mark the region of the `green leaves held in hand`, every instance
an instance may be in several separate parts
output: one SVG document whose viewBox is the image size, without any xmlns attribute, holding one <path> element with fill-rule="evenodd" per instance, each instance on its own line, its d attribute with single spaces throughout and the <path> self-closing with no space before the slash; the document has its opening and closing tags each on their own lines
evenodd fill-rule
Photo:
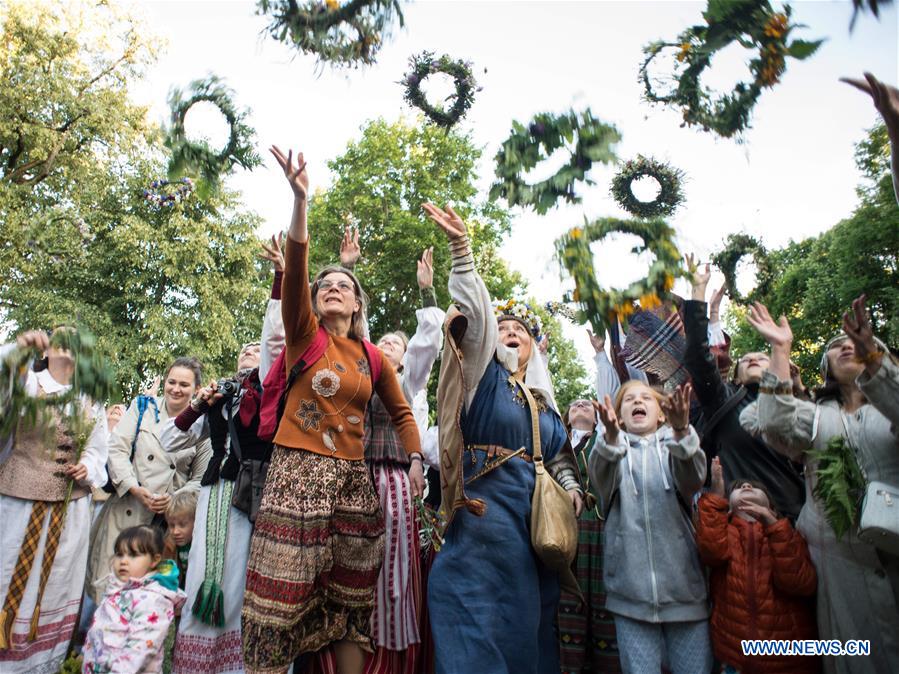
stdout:
<svg viewBox="0 0 899 674">
<path fill-rule="evenodd" d="M 830 439 L 825 449 L 809 451 L 809 457 L 818 463 L 815 471 L 816 483 L 812 493 L 822 505 L 825 517 L 833 529 L 839 540 L 858 526 L 860 503 L 865 491 L 865 482 L 858 465 L 854 452 L 844 437 L 839 435 Z"/>
</svg>

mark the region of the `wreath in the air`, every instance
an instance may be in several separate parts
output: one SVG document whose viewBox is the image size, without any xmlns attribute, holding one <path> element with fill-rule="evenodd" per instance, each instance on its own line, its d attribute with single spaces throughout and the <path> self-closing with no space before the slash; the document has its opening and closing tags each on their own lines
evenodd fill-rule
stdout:
<svg viewBox="0 0 899 674">
<path fill-rule="evenodd" d="M 342 3 L 338 0 L 308 0 L 302 3 L 295 0 L 258 0 L 257 13 L 268 16 L 270 21 L 266 31 L 275 39 L 297 48 L 302 52 L 314 54 L 320 63 L 326 63 L 337 66 L 352 66 L 374 63 L 377 54 L 392 26 L 396 16 L 399 26 L 404 25 L 399 0 L 351 0 Z"/>
<path fill-rule="evenodd" d="M 575 288 L 569 299 L 579 304 L 582 319 L 590 322 L 596 334 L 601 334 L 619 319 L 626 325 L 627 316 L 635 311 L 634 302 L 639 303 L 641 309 L 648 310 L 660 305 L 663 297 L 673 288 L 675 278 L 687 276 L 679 253 L 674 243 L 674 230 L 663 219 L 637 220 L 624 220 L 616 218 L 603 218 L 572 229 L 556 242 L 557 255 L 575 282 Z M 656 256 L 646 276 L 622 290 L 616 289 L 604 290 L 596 280 L 591 244 L 615 232 L 637 236 L 642 239 L 644 245 L 635 247 L 632 252 L 637 255 L 647 250 Z"/>
<path fill-rule="evenodd" d="M 665 163 L 638 155 L 636 159 L 626 162 L 612 181 L 610 191 L 619 206 L 633 215 L 642 218 L 651 218 L 671 215 L 684 200 L 684 196 L 681 186 L 683 172 Z M 641 201 L 633 194 L 632 185 L 634 181 L 644 177 L 650 177 L 658 183 L 659 191 L 655 199 L 649 202 Z"/>
<path fill-rule="evenodd" d="M 645 59 L 640 70 L 647 101 L 670 104 L 682 109 L 684 123 L 713 131 L 724 137 L 730 137 L 748 128 L 752 110 L 763 89 L 773 87 L 785 72 L 787 56 L 803 60 L 815 53 L 822 41 L 789 40 L 790 33 L 801 25 L 790 23 L 791 8 L 786 4 L 782 12 L 775 11 L 767 0 L 710 0 L 703 15 L 707 24 L 690 27 L 680 34 L 675 42 L 657 41 L 644 48 Z M 716 53 L 734 42 L 757 52 L 748 65 L 754 79 L 749 83 L 739 82 L 729 94 L 718 96 L 700 83 L 700 77 Z M 657 94 L 647 67 L 665 48 L 676 48 L 679 72 L 676 88 L 668 94 Z"/>
<path fill-rule="evenodd" d="M 617 159 L 612 147 L 622 139 L 618 129 L 597 119 L 589 109 L 579 113 L 572 110 L 560 115 L 538 113 L 527 126 L 514 120 L 511 135 L 502 145 L 495 158 L 497 181 L 491 186 L 490 199 L 504 198 L 510 206 L 531 206 L 537 213 L 544 214 L 561 199 L 569 203 L 579 203 L 582 199 L 573 191 L 577 182 L 594 184 L 585 176 L 595 162 L 610 163 Z M 522 175 L 567 144 L 572 145 L 569 161 L 552 176 L 535 184 L 528 184 Z"/>
<path fill-rule="evenodd" d="M 446 54 L 437 59 L 431 51 L 410 57 L 410 71 L 402 82 L 406 88 L 404 98 L 411 106 L 419 108 L 428 119 L 439 126 L 449 129 L 461 119 L 472 105 L 475 93 L 478 89 L 470 64 L 460 60 L 453 60 Z M 452 106 L 447 109 L 439 105 L 433 105 L 429 102 L 421 89 L 421 84 L 424 79 L 435 73 L 443 73 L 454 79 L 455 88 Z"/>
<path fill-rule="evenodd" d="M 169 99 L 171 110 L 171 126 L 165 143 L 172 153 L 169 169 L 170 177 L 188 171 L 199 175 L 207 182 L 215 184 L 221 175 L 229 173 L 236 164 L 248 170 L 260 165 L 261 160 L 254 150 L 253 143 L 254 130 L 245 122 L 249 110 L 239 111 L 233 101 L 233 93 L 217 76 L 211 76 L 204 80 L 197 80 L 191 83 L 187 95 L 177 89 L 173 90 Z M 184 124 L 187 113 L 196 104 L 204 101 L 216 105 L 231 128 L 226 146 L 217 152 L 204 141 L 194 141 L 187 138 Z"/>
<path fill-rule="evenodd" d="M 152 181 L 148 189 L 144 189 L 143 194 L 144 198 L 151 204 L 157 207 L 172 207 L 184 200 L 188 198 L 194 189 L 194 183 L 189 177 L 184 177 L 173 181 L 163 179 L 159 179 Z M 173 190 L 164 188 L 170 188 L 176 186 Z"/>
<path fill-rule="evenodd" d="M 711 260 L 724 276 L 728 295 L 733 302 L 740 304 L 745 304 L 763 298 L 769 291 L 772 279 L 772 270 L 768 254 L 764 246 L 755 238 L 746 234 L 733 234 L 728 236 L 725 247 L 719 252 L 712 255 Z M 736 268 L 739 261 L 746 255 L 752 255 L 757 269 L 757 283 L 755 288 L 745 297 L 739 293 L 736 283 Z"/>
</svg>

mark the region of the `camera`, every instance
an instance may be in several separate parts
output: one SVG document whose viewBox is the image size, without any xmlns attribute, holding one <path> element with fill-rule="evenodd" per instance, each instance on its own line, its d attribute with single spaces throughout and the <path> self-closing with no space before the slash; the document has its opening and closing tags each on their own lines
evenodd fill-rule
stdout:
<svg viewBox="0 0 899 674">
<path fill-rule="evenodd" d="M 237 396 L 241 388 L 239 380 L 232 378 L 222 378 L 217 381 L 216 386 L 216 391 L 226 397 L 233 397 Z"/>
</svg>

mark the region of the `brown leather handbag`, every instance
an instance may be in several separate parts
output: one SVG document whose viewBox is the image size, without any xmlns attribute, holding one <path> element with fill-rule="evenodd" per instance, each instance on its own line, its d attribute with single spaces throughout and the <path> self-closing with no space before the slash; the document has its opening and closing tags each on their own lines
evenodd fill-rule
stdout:
<svg viewBox="0 0 899 674">
<path fill-rule="evenodd" d="M 549 568 L 558 572 L 562 586 L 567 590 L 579 596 L 581 592 L 571 568 L 577 553 L 578 539 L 578 524 L 569 495 L 547 471 L 543 463 L 540 438 L 539 417 L 536 401 L 527 386 L 517 376 L 513 380 L 521 389 L 527 401 L 531 416 L 533 451 L 533 458 L 536 474 L 531 506 L 531 543 L 539 559 Z"/>
</svg>

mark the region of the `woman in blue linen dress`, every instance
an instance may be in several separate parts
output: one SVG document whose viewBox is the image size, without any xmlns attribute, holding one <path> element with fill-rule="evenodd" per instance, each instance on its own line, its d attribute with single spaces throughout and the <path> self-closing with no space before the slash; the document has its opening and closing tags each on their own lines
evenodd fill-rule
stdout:
<svg viewBox="0 0 899 674">
<path fill-rule="evenodd" d="M 579 511 L 583 503 L 565 428 L 558 414 L 547 369 L 535 343 L 540 334 L 540 319 L 523 303 L 510 301 L 493 308 L 486 287 L 476 271 L 463 222 L 448 206 L 445 212 L 429 204 L 424 209 L 448 233 L 453 254 L 449 287 L 455 306 L 450 308 L 446 326 L 447 348 L 444 353 L 438 395 L 443 509 L 449 521 L 442 550 L 437 554 L 429 578 L 428 603 L 434 640 L 436 674 L 557 674 L 560 670 L 554 627 L 560 592 L 559 574 L 542 565 L 530 543 L 531 500 L 534 484 L 531 412 L 518 380 L 522 378 L 538 402 L 541 449 L 548 471 L 570 493 L 574 510 Z"/>
</svg>

